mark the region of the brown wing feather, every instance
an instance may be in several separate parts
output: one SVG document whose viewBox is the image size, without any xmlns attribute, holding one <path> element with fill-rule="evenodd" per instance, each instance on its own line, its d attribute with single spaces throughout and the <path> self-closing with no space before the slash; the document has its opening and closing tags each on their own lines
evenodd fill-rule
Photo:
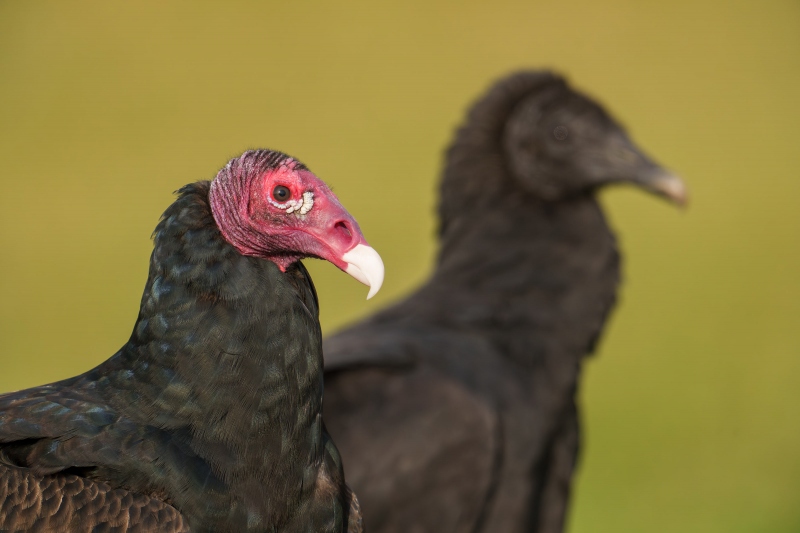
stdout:
<svg viewBox="0 0 800 533">
<path fill-rule="evenodd" d="M 97 531 L 142 533 L 149 532 L 162 532 L 173 533 L 189 531 L 188 525 L 180 513 L 173 507 L 162 501 L 121 489 L 113 489 L 106 484 L 97 482 L 75 475 L 38 475 L 25 468 L 0 465 L 0 531 L 19 532 L 25 531 L 52 532 Z"/>
<path fill-rule="evenodd" d="M 348 523 L 346 533 L 363 533 L 365 532 L 362 513 L 360 503 L 355 493 L 350 488 L 346 486 L 346 489 L 349 502 Z"/>
</svg>

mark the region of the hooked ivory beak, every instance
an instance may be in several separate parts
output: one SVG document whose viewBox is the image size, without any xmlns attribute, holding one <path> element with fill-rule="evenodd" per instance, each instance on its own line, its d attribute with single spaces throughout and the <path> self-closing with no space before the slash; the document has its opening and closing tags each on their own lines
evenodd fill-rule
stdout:
<svg viewBox="0 0 800 533">
<path fill-rule="evenodd" d="M 347 263 L 347 267 L 344 271 L 356 279 L 370 288 L 367 299 L 371 298 L 378 292 L 382 285 L 384 277 L 384 265 L 380 256 L 372 247 L 362 244 L 358 244 L 353 248 L 342 256 L 342 260 Z"/>
</svg>

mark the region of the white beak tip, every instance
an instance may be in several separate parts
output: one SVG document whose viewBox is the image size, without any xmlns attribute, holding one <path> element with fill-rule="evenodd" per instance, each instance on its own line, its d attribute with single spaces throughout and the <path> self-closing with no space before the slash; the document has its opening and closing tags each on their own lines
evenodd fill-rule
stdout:
<svg viewBox="0 0 800 533">
<path fill-rule="evenodd" d="M 654 179 L 651 185 L 651 189 L 671 200 L 679 206 L 684 207 L 688 201 L 688 191 L 684 182 L 677 176 L 673 174 L 665 173 Z"/>
<path fill-rule="evenodd" d="M 367 299 L 372 298 L 380 289 L 382 285 L 384 277 L 384 265 L 380 256 L 372 247 L 363 244 L 359 244 L 341 257 L 347 264 L 346 272 L 362 283 L 366 285 L 370 288 Z"/>
</svg>

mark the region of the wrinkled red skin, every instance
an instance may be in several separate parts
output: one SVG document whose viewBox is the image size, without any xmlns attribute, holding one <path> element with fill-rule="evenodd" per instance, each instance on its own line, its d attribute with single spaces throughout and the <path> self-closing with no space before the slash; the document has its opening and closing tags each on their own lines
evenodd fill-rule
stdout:
<svg viewBox="0 0 800 533">
<path fill-rule="evenodd" d="M 304 257 L 315 257 L 329 261 L 344 271 L 348 265 L 341 257 L 358 244 L 367 243 L 356 221 L 343 207 L 328 186 L 311 172 L 289 158 L 273 169 L 253 175 L 221 172 L 212 184 L 210 197 L 213 214 L 223 236 L 242 254 L 272 260 L 283 272 L 291 264 Z M 285 186 L 291 193 L 290 199 L 299 200 L 306 191 L 314 194 L 314 205 L 304 216 L 297 211 L 290 214 L 269 202 L 277 186 Z"/>
</svg>

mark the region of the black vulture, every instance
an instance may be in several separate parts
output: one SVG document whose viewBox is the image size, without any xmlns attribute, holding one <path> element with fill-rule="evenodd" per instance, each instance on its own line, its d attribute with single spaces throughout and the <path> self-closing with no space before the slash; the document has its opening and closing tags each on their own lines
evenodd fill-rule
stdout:
<svg viewBox="0 0 800 533">
<path fill-rule="evenodd" d="M 369 533 L 452 532 L 561 532 L 578 448 L 578 418 L 575 397 L 583 357 L 593 351 L 614 303 L 620 278 L 620 259 L 615 238 L 594 195 L 600 186 L 627 182 L 682 204 L 687 196 L 682 181 L 652 161 L 633 144 L 621 126 L 596 102 L 571 88 L 562 77 L 546 71 L 519 72 L 496 83 L 471 109 L 447 152 L 440 192 L 439 256 L 431 278 L 406 299 L 325 340 L 325 420 L 342 453 L 350 485 L 360 496 Z"/>
<path fill-rule="evenodd" d="M 60 382 L 0 396 L 0 531 L 27 531 L 362 532 L 358 501 L 345 485 L 340 457 L 322 422 L 322 342 L 316 292 L 301 257 L 324 258 L 377 290 L 383 280 L 383 265 L 355 222 L 326 185 L 300 162 L 280 152 L 257 149 L 230 161 L 212 182 L 202 181 L 184 186 L 155 229 L 149 275 L 131 338 L 115 355 L 87 373 Z"/>
</svg>

